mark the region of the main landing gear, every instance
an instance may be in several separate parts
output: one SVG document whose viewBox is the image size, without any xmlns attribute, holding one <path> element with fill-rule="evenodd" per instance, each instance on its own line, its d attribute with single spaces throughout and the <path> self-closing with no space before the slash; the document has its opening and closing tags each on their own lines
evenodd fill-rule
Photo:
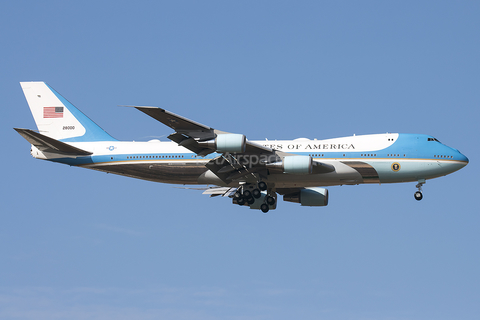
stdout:
<svg viewBox="0 0 480 320">
<path fill-rule="evenodd" d="M 270 206 L 276 205 L 275 204 L 275 198 L 269 195 L 268 194 L 265 198 L 265 203 L 263 203 L 260 207 L 260 208 L 263 213 L 267 213 L 269 210 Z"/>
<path fill-rule="evenodd" d="M 423 199 L 422 188 L 423 184 L 427 183 L 425 179 L 419 179 L 418 182 L 419 183 L 415 186 L 419 189 L 414 194 L 415 199 L 418 201 L 422 200 Z"/>
<path fill-rule="evenodd" d="M 242 186 L 237 190 L 233 196 L 234 202 L 235 203 L 242 206 L 245 205 L 253 205 L 257 199 L 259 199 L 264 195 L 263 202 L 260 206 L 260 210 L 264 213 L 267 213 L 271 207 L 275 205 L 276 201 L 275 197 L 274 197 L 268 193 L 265 196 L 262 192 L 267 190 L 267 184 L 261 180 L 256 186 L 252 185 L 246 185 L 246 184 Z"/>
<path fill-rule="evenodd" d="M 260 208 L 263 213 L 267 213 L 269 210 L 269 206 L 265 203 L 263 203 L 260 207 Z"/>
<path fill-rule="evenodd" d="M 265 182 L 261 181 L 258 183 L 258 188 L 262 191 L 268 190 L 267 189 L 267 184 Z"/>
</svg>

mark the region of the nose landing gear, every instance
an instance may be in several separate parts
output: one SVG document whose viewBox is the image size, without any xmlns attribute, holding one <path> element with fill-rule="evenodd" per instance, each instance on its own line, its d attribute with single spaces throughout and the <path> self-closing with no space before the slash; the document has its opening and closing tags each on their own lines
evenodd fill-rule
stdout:
<svg viewBox="0 0 480 320">
<path fill-rule="evenodd" d="M 416 191 L 414 195 L 415 199 L 418 201 L 422 200 L 423 196 L 422 192 L 420 191 Z"/>
<path fill-rule="evenodd" d="M 422 188 L 423 184 L 427 183 L 425 179 L 419 179 L 418 182 L 419 183 L 415 186 L 419 189 L 414 194 L 415 199 L 418 201 L 422 200 L 423 199 Z"/>
</svg>

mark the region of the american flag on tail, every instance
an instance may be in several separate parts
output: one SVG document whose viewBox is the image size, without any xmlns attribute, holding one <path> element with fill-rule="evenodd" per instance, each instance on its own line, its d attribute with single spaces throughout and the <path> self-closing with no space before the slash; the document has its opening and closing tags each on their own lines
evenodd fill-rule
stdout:
<svg viewBox="0 0 480 320">
<path fill-rule="evenodd" d="M 43 118 L 63 118 L 63 111 L 64 107 L 44 107 L 43 112 Z"/>
</svg>

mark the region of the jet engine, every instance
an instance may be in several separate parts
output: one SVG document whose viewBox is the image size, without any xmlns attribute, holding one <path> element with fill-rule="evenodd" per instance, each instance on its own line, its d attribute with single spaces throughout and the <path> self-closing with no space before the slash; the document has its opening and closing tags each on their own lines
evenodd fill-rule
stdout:
<svg viewBox="0 0 480 320">
<path fill-rule="evenodd" d="M 239 134 L 218 134 L 214 140 L 203 142 L 199 142 L 199 145 L 202 146 L 215 149 L 217 152 L 222 153 L 226 152 L 231 153 L 240 153 L 245 152 L 246 144 L 246 139 L 245 135 Z"/>
<path fill-rule="evenodd" d="M 324 188 L 313 187 L 311 188 L 306 188 L 294 193 L 284 195 L 283 200 L 291 202 L 299 203 L 303 206 L 328 206 L 328 190 Z"/>
<path fill-rule="evenodd" d="M 265 165 L 269 168 L 282 170 L 284 173 L 291 174 L 308 174 L 312 173 L 313 167 L 313 159 L 309 156 L 287 156 L 283 158 L 283 161 L 279 162 L 272 163 Z"/>
</svg>

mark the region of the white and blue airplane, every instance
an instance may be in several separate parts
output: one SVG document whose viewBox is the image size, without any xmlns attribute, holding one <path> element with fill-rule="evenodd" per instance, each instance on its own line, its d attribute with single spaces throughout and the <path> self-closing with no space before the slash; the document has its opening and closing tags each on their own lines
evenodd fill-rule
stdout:
<svg viewBox="0 0 480 320">
<path fill-rule="evenodd" d="M 415 200 L 422 200 L 422 186 L 428 180 L 455 172 L 468 164 L 468 158 L 454 148 L 448 147 L 429 135 L 388 133 L 384 134 L 361 135 L 323 140 L 309 139 L 250 141 L 244 135 L 220 131 L 157 107 L 133 106 L 139 110 L 174 130 L 168 137 L 171 141 L 126 142 L 116 140 L 102 129 L 53 89 L 44 82 L 21 82 L 21 86 L 39 131 L 15 128 L 31 145 L 31 154 L 35 158 L 151 181 L 187 185 L 207 185 L 203 190 L 206 195 L 231 197 L 234 204 L 243 205 L 266 212 L 277 207 L 277 194 L 283 195 L 283 200 L 299 203 L 303 206 L 325 206 L 329 203 L 327 186 L 410 182 L 416 182 Z"/>
</svg>

